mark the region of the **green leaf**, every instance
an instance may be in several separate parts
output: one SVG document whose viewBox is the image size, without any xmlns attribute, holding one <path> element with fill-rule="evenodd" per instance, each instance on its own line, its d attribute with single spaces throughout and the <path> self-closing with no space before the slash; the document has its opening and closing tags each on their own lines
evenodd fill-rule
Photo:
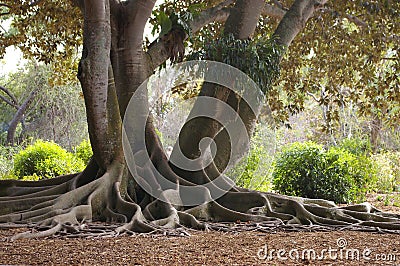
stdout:
<svg viewBox="0 0 400 266">
<path fill-rule="evenodd" d="M 158 21 L 161 28 L 160 36 L 162 36 L 168 33 L 172 28 L 172 22 L 170 18 L 163 12 L 160 12 L 158 15 Z"/>
</svg>

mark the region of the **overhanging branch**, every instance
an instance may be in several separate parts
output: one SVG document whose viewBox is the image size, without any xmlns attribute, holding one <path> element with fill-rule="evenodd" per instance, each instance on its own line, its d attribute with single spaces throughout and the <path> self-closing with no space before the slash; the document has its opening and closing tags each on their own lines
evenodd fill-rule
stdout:
<svg viewBox="0 0 400 266">
<path fill-rule="evenodd" d="M 219 1 L 218 0 L 219 4 L 200 13 L 198 17 L 190 23 L 192 33 L 196 33 L 203 27 L 208 24 L 212 22 L 224 22 L 228 18 L 231 9 L 228 6 L 235 2 L 234 0 L 227 0 L 225 1 Z M 149 47 L 147 52 L 152 70 L 156 68 L 163 63 L 168 59 L 168 55 L 162 40 L 155 40 Z M 283 6 L 279 6 L 275 4 L 266 3 L 263 10 L 262 15 L 267 16 L 280 20 L 284 17 L 287 11 Z M 316 6 L 314 6 L 314 10 L 320 10 L 324 11 L 335 12 L 351 21 L 360 27 L 365 27 L 368 25 L 363 21 L 357 17 L 346 13 L 340 14 L 334 10 L 322 7 L 326 0 L 322 1 L 315 1 Z"/>
<path fill-rule="evenodd" d="M 336 14 L 338 16 L 344 17 L 345 18 L 352 22 L 356 25 L 361 28 L 365 28 L 369 25 L 367 23 L 356 16 L 345 13 L 340 13 L 337 11 L 332 9 L 326 8 L 322 8 L 321 11 L 326 12 L 328 12 Z"/>
</svg>

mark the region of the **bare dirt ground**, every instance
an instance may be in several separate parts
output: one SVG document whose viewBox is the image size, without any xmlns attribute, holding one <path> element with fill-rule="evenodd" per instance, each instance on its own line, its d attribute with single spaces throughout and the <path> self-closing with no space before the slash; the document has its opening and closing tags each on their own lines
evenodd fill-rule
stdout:
<svg viewBox="0 0 400 266">
<path fill-rule="evenodd" d="M 281 232 L 263 233 L 258 231 L 234 233 L 190 231 L 191 236 L 187 237 L 155 235 L 141 235 L 88 239 L 57 239 L 53 238 L 41 239 L 18 240 L 13 242 L 4 241 L 4 238 L 28 229 L 14 229 L 10 230 L 0 230 L 0 260 L 0 265 L 264 265 L 268 264 L 277 265 L 400 265 L 400 234 L 385 234 L 369 232 L 343 231 L 319 232 Z M 393 206 L 385 206 L 381 196 L 369 196 L 369 201 L 388 211 L 400 213 L 400 208 Z"/>
</svg>

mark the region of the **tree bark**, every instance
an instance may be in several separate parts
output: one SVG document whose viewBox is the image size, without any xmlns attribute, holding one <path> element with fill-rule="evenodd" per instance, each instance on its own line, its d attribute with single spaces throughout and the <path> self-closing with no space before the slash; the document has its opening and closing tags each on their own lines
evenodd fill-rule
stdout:
<svg viewBox="0 0 400 266">
<path fill-rule="evenodd" d="M 78 77 L 81 83 L 84 96 L 88 123 L 89 133 L 95 160 L 100 167 L 105 171 L 114 159 L 115 155 L 115 143 L 111 141 L 113 137 L 110 118 L 108 114 L 108 108 L 110 105 L 109 93 L 114 93 L 109 90 L 109 83 L 114 83 L 109 78 L 111 39 L 110 18 L 110 9 L 108 0 L 102 0 L 98 1 L 90 0 L 84 0 L 84 31 L 83 42 L 84 48 L 82 58 L 80 62 Z"/>
</svg>

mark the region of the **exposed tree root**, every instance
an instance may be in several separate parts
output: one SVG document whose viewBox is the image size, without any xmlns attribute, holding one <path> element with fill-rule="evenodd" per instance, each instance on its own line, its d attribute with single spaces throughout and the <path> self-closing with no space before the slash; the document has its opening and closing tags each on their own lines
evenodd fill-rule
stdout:
<svg viewBox="0 0 400 266">
<path fill-rule="evenodd" d="M 180 194 L 181 178 L 167 168 L 162 159 L 158 165 L 165 174 L 170 174 L 169 180 L 177 180 L 175 188 L 163 189 L 161 185 L 155 189 L 159 191 L 157 199 L 148 194 L 132 180 L 126 170 L 125 164 L 114 162 L 105 173 L 99 174 L 97 166 L 80 174 L 67 176 L 36 182 L 8 181 L 0 181 L 1 192 L 0 203 L 0 228 L 6 228 L 26 226 L 33 229 L 29 232 L 18 234 L 10 239 L 46 237 L 55 235 L 63 237 L 103 237 L 139 233 L 159 233 L 181 235 L 190 235 L 187 230 L 211 230 L 232 231 L 255 230 L 266 232 L 273 232 L 278 230 L 291 231 L 301 231 L 357 230 L 400 233 L 400 215 L 382 212 L 367 203 L 343 207 L 336 206 L 333 202 L 317 199 L 307 199 L 234 188 L 216 200 L 212 200 L 213 193 L 207 187 L 197 186 L 182 178 L 185 185 L 193 185 L 193 196 L 201 197 L 204 203 L 197 206 L 185 206 L 186 195 Z M 153 182 L 158 182 L 154 169 L 141 165 L 134 174 L 143 179 L 153 175 Z M 97 221 L 109 223 L 94 224 Z"/>
</svg>

